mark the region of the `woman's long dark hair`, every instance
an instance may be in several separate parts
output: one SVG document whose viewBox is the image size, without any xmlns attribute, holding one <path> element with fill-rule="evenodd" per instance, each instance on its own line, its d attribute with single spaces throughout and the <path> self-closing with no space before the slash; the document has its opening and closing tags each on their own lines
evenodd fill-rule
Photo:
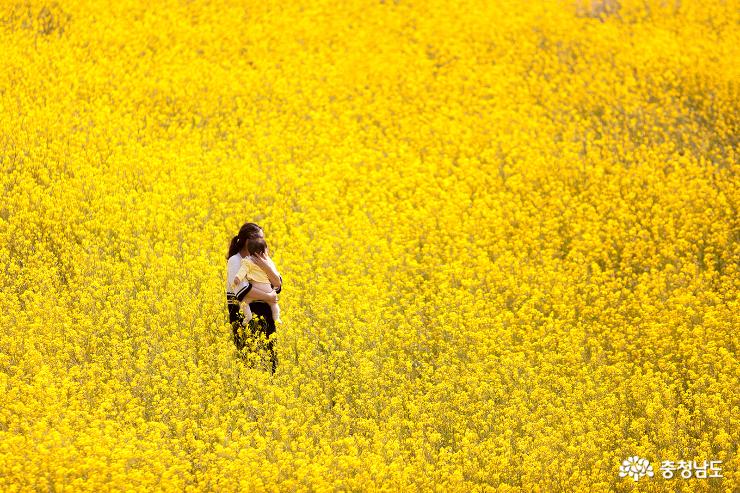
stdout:
<svg viewBox="0 0 740 493">
<path fill-rule="evenodd" d="M 256 236 L 262 229 L 260 226 L 254 223 L 245 223 L 240 229 L 238 234 L 231 240 L 226 258 L 227 259 L 239 252 L 244 246 L 247 240 Z"/>
</svg>

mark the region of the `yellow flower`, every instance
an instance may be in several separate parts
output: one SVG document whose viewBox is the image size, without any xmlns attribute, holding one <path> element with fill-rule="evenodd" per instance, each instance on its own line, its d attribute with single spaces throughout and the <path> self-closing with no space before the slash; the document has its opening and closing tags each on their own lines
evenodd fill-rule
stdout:
<svg viewBox="0 0 740 493">
<path fill-rule="evenodd" d="M 0 164 L 0 389 L 5 397 L 0 416 L 0 490 L 128 491 L 287 490 L 583 491 L 620 489 L 620 461 L 637 455 L 655 460 L 720 460 L 728 485 L 737 469 L 734 390 L 738 387 L 731 330 L 737 311 L 736 157 L 738 10 L 731 1 L 472 2 L 451 10 L 444 2 L 295 2 L 278 7 L 262 2 L 167 3 L 154 12 L 141 1 L 53 3 L 34 0 L 0 5 Z M 247 348 L 236 351 L 225 305 L 225 249 L 241 223 L 259 222 L 284 283 L 279 302 L 286 323 L 268 338 L 245 331 Z M 279 370 L 266 373 L 267 342 L 275 345 Z"/>
</svg>

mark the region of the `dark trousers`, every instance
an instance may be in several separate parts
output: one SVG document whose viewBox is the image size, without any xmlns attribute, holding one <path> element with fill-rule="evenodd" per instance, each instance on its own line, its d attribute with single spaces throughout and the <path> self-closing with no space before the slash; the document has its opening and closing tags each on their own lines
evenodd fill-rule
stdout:
<svg viewBox="0 0 740 493">
<path fill-rule="evenodd" d="M 253 302 L 249 304 L 250 309 L 253 315 L 253 319 L 247 322 L 239 307 L 238 300 L 232 295 L 228 295 L 227 298 L 229 314 L 229 320 L 232 326 L 234 342 L 238 350 L 242 350 L 245 346 L 248 337 L 257 338 L 262 334 L 267 338 L 277 330 L 273 319 L 272 312 L 268 304 L 260 302 Z M 270 356 L 272 374 L 276 371 L 277 359 L 274 343 L 274 339 L 270 339 L 265 346 Z"/>
</svg>

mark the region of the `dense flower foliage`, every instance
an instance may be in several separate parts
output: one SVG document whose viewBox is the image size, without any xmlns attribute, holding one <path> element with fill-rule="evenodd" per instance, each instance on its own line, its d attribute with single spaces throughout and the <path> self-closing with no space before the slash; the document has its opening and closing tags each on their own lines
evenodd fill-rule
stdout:
<svg viewBox="0 0 740 493">
<path fill-rule="evenodd" d="M 739 245 L 737 160 L 740 11 L 737 1 L 346 1 L 216 1 L 106 2 L 11 0 L 0 3 L 0 393 L 0 491 L 331 491 L 356 490 L 489 491 L 730 491 L 738 487 L 738 329 Z M 261 353 L 236 350 L 227 321 L 224 293 L 226 244 L 246 220 L 261 223 L 285 283 L 280 301 L 284 323 L 276 333 L 279 363 L 275 376 L 265 371 Z M 721 460 L 723 479 L 663 479 L 658 472 L 659 460 Z M 623 460 L 635 455 L 652 461 L 656 476 L 635 482 L 618 475 Z"/>
</svg>

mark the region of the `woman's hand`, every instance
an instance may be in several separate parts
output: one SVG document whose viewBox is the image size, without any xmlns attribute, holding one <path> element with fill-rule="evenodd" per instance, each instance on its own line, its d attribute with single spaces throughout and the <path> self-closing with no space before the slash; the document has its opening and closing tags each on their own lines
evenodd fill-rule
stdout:
<svg viewBox="0 0 740 493">
<path fill-rule="evenodd" d="M 275 288 L 281 288 L 281 280 L 279 274 L 276 269 L 274 264 L 267 253 L 266 251 L 263 255 L 252 255 L 253 262 L 263 270 L 267 275 L 270 281 L 271 285 Z"/>
<path fill-rule="evenodd" d="M 271 268 L 269 256 L 266 251 L 262 254 L 255 254 L 251 255 L 253 261 L 257 266 L 266 271 Z"/>
</svg>

